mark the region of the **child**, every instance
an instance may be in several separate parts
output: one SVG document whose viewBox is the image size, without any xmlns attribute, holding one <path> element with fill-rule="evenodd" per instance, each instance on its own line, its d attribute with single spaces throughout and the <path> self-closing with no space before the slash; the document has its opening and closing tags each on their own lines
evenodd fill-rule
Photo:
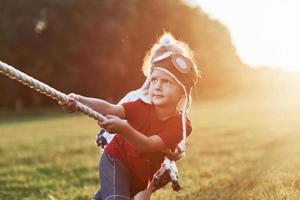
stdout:
<svg viewBox="0 0 300 200">
<path fill-rule="evenodd" d="M 172 155 L 180 141 L 182 140 L 182 149 L 185 150 L 185 143 L 186 135 L 190 134 L 192 129 L 190 121 L 187 118 L 186 112 L 191 103 L 191 91 L 195 84 L 198 78 L 198 73 L 196 65 L 192 60 L 192 56 L 187 45 L 182 42 L 175 40 L 171 34 L 165 33 L 160 39 L 151 49 L 146 56 L 144 61 L 143 70 L 147 78 L 141 89 L 135 91 L 136 100 L 118 105 L 111 104 L 103 100 L 85 97 L 78 95 L 70 94 L 70 100 L 64 103 L 59 102 L 67 111 L 76 111 L 76 100 L 92 108 L 98 112 L 106 116 L 107 120 L 97 123 L 103 128 L 112 133 L 116 133 L 116 135 L 106 148 L 101 158 L 99 167 L 101 187 L 94 197 L 95 200 L 103 199 L 129 199 L 135 196 L 137 193 L 146 189 L 154 174 L 159 169 L 164 158 L 167 154 Z"/>
</svg>

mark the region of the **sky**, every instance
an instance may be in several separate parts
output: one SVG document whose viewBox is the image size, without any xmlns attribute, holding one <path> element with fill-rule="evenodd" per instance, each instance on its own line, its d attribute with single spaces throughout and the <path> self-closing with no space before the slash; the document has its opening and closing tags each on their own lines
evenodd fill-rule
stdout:
<svg viewBox="0 0 300 200">
<path fill-rule="evenodd" d="M 265 66 L 272 67 L 279 67 L 287 71 L 300 70 L 300 0 L 213 0 L 185 0 L 192 5 L 199 5 L 212 19 L 216 19 L 229 28 L 233 42 L 237 49 L 239 55 L 243 62 L 253 67 Z"/>
</svg>

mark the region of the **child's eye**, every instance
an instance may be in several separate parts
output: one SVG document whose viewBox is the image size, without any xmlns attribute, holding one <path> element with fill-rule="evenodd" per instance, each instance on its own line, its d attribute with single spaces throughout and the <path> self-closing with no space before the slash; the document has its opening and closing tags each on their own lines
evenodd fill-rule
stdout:
<svg viewBox="0 0 300 200">
<path fill-rule="evenodd" d="M 158 80 L 155 78 L 153 78 L 152 77 L 151 82 L 156 83 Z"/>
<path fill-rule="evenodd" d="M 165 80 L 165 83 L 169 85 L 172 85 L 172 82 L 168 80 Z"/>
</svg>

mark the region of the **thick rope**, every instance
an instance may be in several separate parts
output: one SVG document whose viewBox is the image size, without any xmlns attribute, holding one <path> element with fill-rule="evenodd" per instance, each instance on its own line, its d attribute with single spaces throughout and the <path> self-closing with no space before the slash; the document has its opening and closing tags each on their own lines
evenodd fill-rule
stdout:
<svg viewBox="0 0 300 200">
<path fill-rule="evenodd" d="M 69 100 L 69 97 L 65 94 L 51 87 L 46 84 L 41 82 L 26 74 L 3 62 L 1 60 L 0 63 L 0 73 L 1 73 L 7 76 L 12 79 L 17 81 L 27 86 L 32 89 L 36 90 L 36 91 L 45 95 L 57 101 L 60 101 L 65 102 Z M 97 112 L 91 108 L 77 101 L 76 104 L 76 109 L 81 112 L 96 120 L 102 121 L 106 119 L 103 115 Z"/>
</svg>

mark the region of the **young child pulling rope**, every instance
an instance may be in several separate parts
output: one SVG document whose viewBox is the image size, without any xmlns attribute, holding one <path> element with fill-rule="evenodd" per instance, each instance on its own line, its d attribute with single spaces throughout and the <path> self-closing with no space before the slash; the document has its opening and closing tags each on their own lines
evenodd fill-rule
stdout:
<svg viewBox="0 0 300 200">
<path fill-rule="evenodd" d="M 116 135 L 105 149 L 100 161 L 99 169 L 100 173 L 100 183 L 101 187 L 94 197 L 95 200 L 103 199 L 108 199 L 112 197 L 116 199 L 130 199 L 151 185 L 150 182 L 155 173 L 160 167 L 166 156 L 172 157 L 178 155 L 178 148 L 176 148 L 179 144 L 181 151 L 185 151 L 185 147 L 186 137 L 191 133 L 192 129 L 191 124 L 187 116 L 187 110 L 191 103 L 191 92 L 198 78 L 198 71 L 189 48 L 186 44 L 175 39 L 171 34 L 165 33 L 156 44 L 155 43 L 144 59 L 143 71 L 147 78 L 145 82 L 141 88 L 134 92 L 137 96 L 136 100 L 124 103 L 120 105 L 111 104 L 103 100 L 70 94 L 68 102 L 59 102 L 63 107 L 71 112 L 76 110 L 76 102 L 79 102 L 87 106 L 104 115 L 107 119 L 99 121 L 99 125 L 110 133 L 115 133 Z"/>
</svg>

